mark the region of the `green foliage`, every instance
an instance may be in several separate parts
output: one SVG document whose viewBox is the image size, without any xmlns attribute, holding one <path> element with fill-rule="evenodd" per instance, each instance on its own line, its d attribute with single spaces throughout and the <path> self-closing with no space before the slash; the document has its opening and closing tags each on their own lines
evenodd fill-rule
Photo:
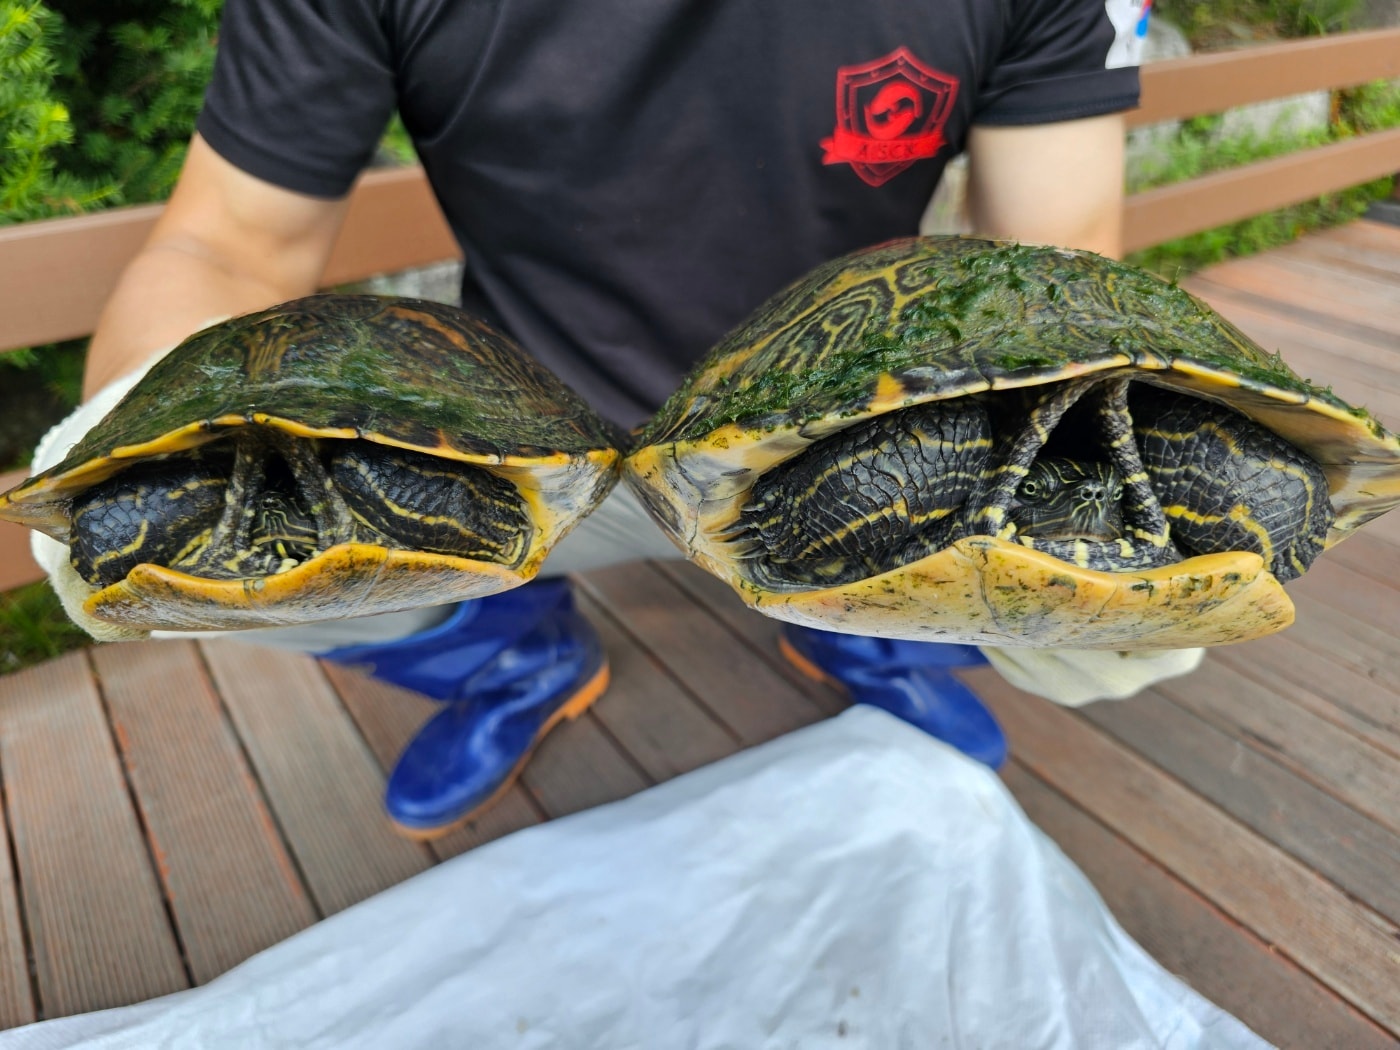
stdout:
<svg viewBox="0 0 1400 1050">
<path fill-rule="evenodd" d="M 1180 27 L 1196 48 L 1230 47 L 1245 41 L 1318 35 L 1347 30 L 1361 7 L 1361 0 L 1157 0 L 1153 12 Z"/>
<path fill-rule="evenodd" d="M 1359 6 L 1358 0 L 1274 0 L 1269 5 L 1284 36 L 1300 36 L 1321 35 L 1348 30 Z"/>
<path fill-rule="evenodd" d="M 378 161 L 385 162 L 396 165 L 410 165 L 418 162 L 416 150 L 408 133 L 399 116 L 395 114 L 388 125 L 380 144 Z"/>
<path fill-rule="evenodd" d="M 1336 94 L 1335 116 L 1329 129 L 1289 134 L 1251 135 L 1225 140 L 1218 138 L 1219 117 L 1204 117 L 1184 122 L 1162 165 L 1136 174 L 1128 187 L 1134 191 L 1175 182 L 1323 144 L 1400 125 L 1400 84 L 1382 81 Z M 1340 224 L 1360 216 L 1370 202 L 1389 195 L 1393 182 L 1389 177 L 1238 222 L 1165 243 L 1132 255 L 1129 261 L 1172 279 L 1225 259 L 1253 254 L 1294 240 L 1311 229 Z"/>
<path fill-rule="evenodd" d="M 108 180 L 91 179 L 59 167 L 59 156 L 74 138 L 69 110 L 55 86 L 57 63 L 53 54 L 62 21 L 36 0 L 0 0 L 0 144 L 0 224 L 80 212 L 111 196 L 114 189 Z"/>
<path fill-rule="evenodd" d="M 27 466 L 34 446 L 47 429 L 69 412 L 79 402 L 86 349 L 86 340 L 71 341 L 15 351 L 0 355 L 0 440 L 0 472 Z"/>
<path fill-rule="evenodd" d="M 177 178 L 213 66 L 221 0 L 49 0 L 50 6 L 62 13 L 70 26 L 57 50 L 59 87 L 69 106 L 76 135 L 62 159 L 66 169 L 84 177 L 111 180 L 117 189 L 115 203 L 131 204 L 165 199 Z"/>
<path fill-rule="evenodd" d="M 38 662 L 56 657 L 66 652 L 92 644 L 92 640 L 69 620 L 49 584 L 41 582 L 0 594 L 0 674 L 9 673 Z"/>
</svg>

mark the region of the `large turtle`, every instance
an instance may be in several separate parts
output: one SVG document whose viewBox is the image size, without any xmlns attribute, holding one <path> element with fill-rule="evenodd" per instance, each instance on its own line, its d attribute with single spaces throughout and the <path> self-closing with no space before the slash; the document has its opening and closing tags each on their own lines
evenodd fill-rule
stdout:
<svg viewBox="0 0 1400 1050">
<path fill-rule="evenodd" d="M 920 238 L 897 241 L 832 261 L 771 299 L 713 350 L 641 434 L 624 474 L 672 538 L 697 562 L 731 584 L 749 604 L 783 620 L 855 633 L 1000 645 L 1143 649 L 1223 644 L 1286 627 L 1294 611 L 1280 584 L 1304 572 L 1319 552 L 1400 501 L 1400 443 L 1366 413 L 1305 381 L 1184 290 L 1138 270 L 1090 253 L 965 238 Z"/>
<path fill-rule="evenodd" d="M 198 332 L 161 360 L 59 463 L 0 497 L 0 516 L 27 525 L 71 546 L 71 565 L 83 582 L 86 613 L 116 627 L 109 636 L 152 629 L 245 628 L 340 618 L 476 597 L 530 580 L 551 548 L 615 484 L 620 458 L 611 430 L 580 399 L 506 338 L 459 309 L 425 301 L 361 295 L 318 295 L 225 322 Z"/>
</svg>

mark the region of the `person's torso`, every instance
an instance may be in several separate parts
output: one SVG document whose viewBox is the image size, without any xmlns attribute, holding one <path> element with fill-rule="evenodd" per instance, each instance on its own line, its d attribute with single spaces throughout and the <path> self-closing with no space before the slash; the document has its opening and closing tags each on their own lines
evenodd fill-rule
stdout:
<svg viewBox="0 0 1400 1050">
<path fill-rule="evenodd" d="M 542 361 L 615 421 L 630 426 L 655 409 L 702 353 L 767 297 L 814 266 L 849 250 L 913 232 L 947 161 L 963 149 L 979 84 L 1004 44 L 1005 4 L 991 0 L 789 0 L 612 0 L 608 2 L 400 0 L 390 5 L 401 111 L 468 260 L 463 302 L 494 317 Z"/>
</svg>

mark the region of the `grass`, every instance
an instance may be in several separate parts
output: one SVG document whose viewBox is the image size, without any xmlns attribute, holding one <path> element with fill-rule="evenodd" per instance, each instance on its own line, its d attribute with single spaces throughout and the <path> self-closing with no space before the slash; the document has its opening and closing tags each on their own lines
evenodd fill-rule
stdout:
<svg viewBox="0 0 1400 1050">
<path fill-rule="evenodd" d="M 92 639 L 69 620 L 63 611 L 56 595 L 47 583 L 41 582 L 0 594 L 0 674 L 5 674 L 92 644 Z"/>
</svg>

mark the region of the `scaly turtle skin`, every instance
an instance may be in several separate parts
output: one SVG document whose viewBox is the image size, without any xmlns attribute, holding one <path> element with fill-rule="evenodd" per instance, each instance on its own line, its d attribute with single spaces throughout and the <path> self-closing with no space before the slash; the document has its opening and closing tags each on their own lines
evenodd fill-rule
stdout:
<svg viewBox="0 0 1400 1050">
<path fill-rule="evenodd" d="M 206 328 L 164 357 L 61 463 L 0 497 L 0 516 L 31 526 L 71 546 L 73 568 L 91 590 L 84 609 L 99 620 L 137 630 L 258 627 L 354 616 L 476 597 L 530 580 L 555 542 L 602 500 L 615 481 L 620 458 L 611 430 L 577 396 L 500 334 L 459 310 L 431 302 L 370 296 L 320 295 Z"/>
<path fill-rule="evenodd" d="M 1321 551 L 1400 500 L 1400 443 L 1368 415 L 1302 379 L 1186 292 L 1130 267 L 1089 253 L 962 238 L 921 238 L 893 242 L 833 261 L 773 298 L 711 352 L 641 435 L 624 468 L 628 481 L 679 546 L 759 609 L 780 619 L 854 633 L 1002 645 L 1143 649 L 1219 644 L 1263 635 L 1291 623 L 1292 607 L 1280 584 L 1303 573 Z"/>
</svg>

